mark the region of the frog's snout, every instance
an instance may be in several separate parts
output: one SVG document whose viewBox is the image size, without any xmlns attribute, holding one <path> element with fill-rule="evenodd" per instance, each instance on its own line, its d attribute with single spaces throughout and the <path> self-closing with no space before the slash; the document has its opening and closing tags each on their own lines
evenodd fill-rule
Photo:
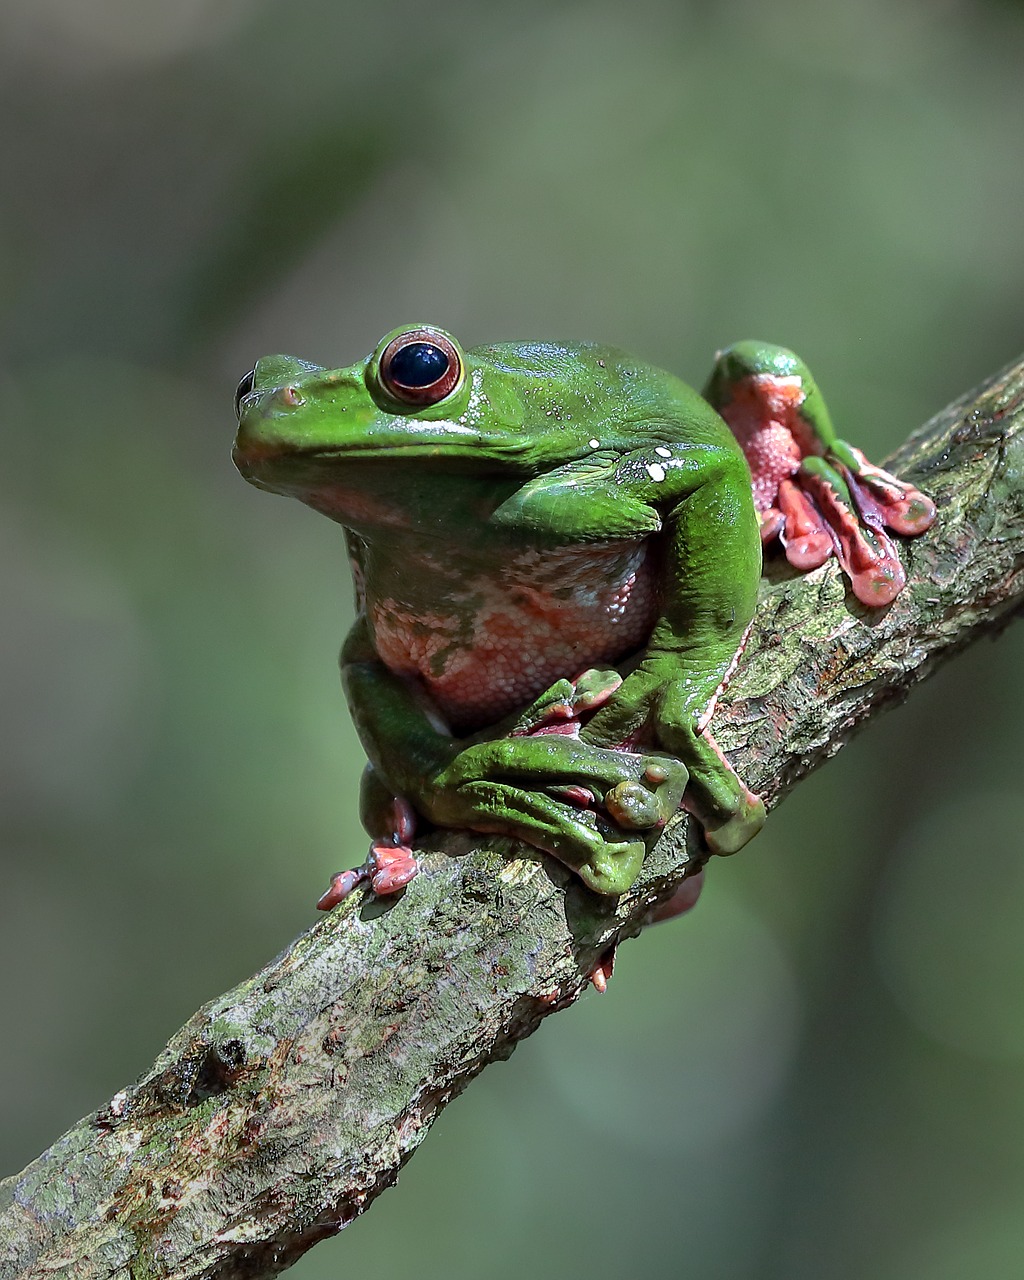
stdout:
<svg viewBox="0 0 1024 1280">
<path fill-rule="evenodd" d="M 265 368 L 269 361 L 261 360 L 239 381 L 235 394 L 235 410 L 238 428 L 232 454 L 234 463 L 243 476 L 251 480 L 258 480 L 264 463 L 287 450 L 287 443 L 274 428 L 265 411 L 267 398 L 288 405 L 287 393 L 295 390 L 292 385 L 279 386 L 278 377 L 282 371 L 276 367 L 269 371 Z M 274 358 L 274 366 L 282 362 L 283 358 Z M 291 368 L 284 372 L 295 373 Z"/>
<path fill-rule="evenodd" d="M 236 418 L 242 419 L 249 396 L 271 392 L 277 392 L 284 403 L 292 408 L 303 401 L 298 395 L 299 386 L 312 376 L 325 372 L 321 366 L 284 355 L 262 357 L 239 382 L 235 395 Z"/>
<path fill-rule="evenodd" d="M 296 435 L 287 420 L 289 412 L 306 404 L 305 384 L 309 378 L 322 372 L 321 367 L 289 356 L 262 357 L 239 382 L 235 395 L 235 409 L 238 427 L 233 453 L 235 464 L 247 480 L 259 477 L 264 463 L 295 452 Z"/>
</svg>

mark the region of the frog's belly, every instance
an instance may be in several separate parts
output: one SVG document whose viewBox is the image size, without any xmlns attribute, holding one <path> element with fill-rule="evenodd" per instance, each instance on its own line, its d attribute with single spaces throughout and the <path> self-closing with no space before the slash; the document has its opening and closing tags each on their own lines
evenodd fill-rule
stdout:
<svg viewBox="0 0 1024 1280">
<path fill-rule="evenodd" d="M 653 628 L 658 605 L 654 572 L 646 544 L 624 548 L 580 548 L 520 554 L 499 572 L 450 574 L 437 566 L 424 566 L 425 575 L 436 579 L 430 612 L 387 594 L 368 591 L 367 611 L 378 655 L 397 674 L 419 677 L 454 730 L 465 731 L 484 726 L 525 705 L 559 678 L 576 676 L 591 666 L 613 662 L 643 645 Z"/>
</svg>

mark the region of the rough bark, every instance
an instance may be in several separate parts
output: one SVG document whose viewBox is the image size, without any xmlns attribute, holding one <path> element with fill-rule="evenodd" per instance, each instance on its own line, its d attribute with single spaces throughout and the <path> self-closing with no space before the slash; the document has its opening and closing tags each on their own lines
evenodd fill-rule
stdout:
<svg viewBox="0 0 1024 1280">
<path fill-rule="evenodd" d="M 615 939 L 636 934 L 649 907 L 699 865 L 702 854 L 682 815 L 653 849 L 637 887 L 616 904 L 596 899 L 553 862 L 508 841 L 448 833 L 436 837 L 425 856 L 425 873 L 388 905 L 355 897 L 307 932 L 268 967 L 195 1013 L 142 1079 L 74 1127 L 26 1170 L 0 1184 L 0 1277 L 257 1277 L 282 1271 L 316 1242 L 342 1229 L 392 1183 L 442 1108 L 489 1062 L 503 1058 L 548 1015 L 577 1000 L 591 967 Z M 801 777 L 838 751 L 862 722 L 905 696 L 910 687 L 977 635 L 1001 628 L 1021 605 L 1024 585 L 1024 372 L 1021 362 L 951 406 L 908 440 L 893 463 L 936 499 L 941 514 L 932 532 L 901 547 L 911 577 L 907 590 L 887 610 L 867 612 L 847 594 L 834 564 L 798 580 L 778 571 L 766 584 L 744 660 L 716 714 L 715 734 L 749 784 L 774 805 Z"/>
</svg>

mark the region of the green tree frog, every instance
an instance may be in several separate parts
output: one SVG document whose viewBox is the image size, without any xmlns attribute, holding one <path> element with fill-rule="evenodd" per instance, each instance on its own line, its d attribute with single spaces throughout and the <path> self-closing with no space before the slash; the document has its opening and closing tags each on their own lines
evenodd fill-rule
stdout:
<svg viewBox="0 0 1024 1280">
<path fill-rule="evenodd" d="M 360 806 L 373 845 L 364 866 L 336 875 L 319 905 L 329 909 L 366 879 L 378 895 L 396 892 L 418 872 L 412 844 L 418 822 L 514 836 L 561 859 L 597 894 L 620 895 L 634 883 L 650 844 L 681 803 L 698 818 L 712 853 L 732 854 L 761 829 L 765 811 L 719 750 L 708 728 L 716 702 L 739 657 L 757 600 L 763 542 L 780 541 L 791 564 L 804 571 L 836 556 L 858 600 L 873 608 L 890 604 L 905 583 L 898 552 L 885 529 L 914 536 L 932 524 L 934 504 L 835 436 L 821 395 L 803 361 L 783 348 L 747 341 L 720 353 L 704 393 L 619 351 L 588 343 L 522 342 L 463 350 L 449 333 L 427 324 L 389 332 L 366 360 L 332 370 L 280 355 L 262 359 L 238 387 L 235 463 L 256 486 L 298 498 L 346 528 L 359 614 L 341 655 L 346 696 L 368 759 Z"/>
</svg>

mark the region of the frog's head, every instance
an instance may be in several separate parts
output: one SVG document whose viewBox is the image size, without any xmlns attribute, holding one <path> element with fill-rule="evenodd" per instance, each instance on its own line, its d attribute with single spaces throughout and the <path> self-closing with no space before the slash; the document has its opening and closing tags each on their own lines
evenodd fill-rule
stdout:
<svg viewBox="0 0 1024 1280">
<path fill-rule="evenodd" d="M 460 424 L 471 390 L 464 354 L 449 335 L 428 325 L 399 329 L 386 336 L 367 360 L 342 369 L 328 369 L 282 354 L 261 359 L 237 387 L 236 405 L 239 427 L 232 457 L 244 477 L 261 487 L 300 494 L 307 481 L 348 460 L 388 456 L 395 459 L 433 456 L 468 440 L 475 441 L 477 434 Z"/>
<path fill-rule="evenodd" d="M 357 492 L 363 506 L 371 493 L 383 497 L 425 484 L 425 476 L 489 476 L 517 482 L 592 452 L 593 386 L 579 378 L 583 349 L 541 344 L 506 345 L 466 353 L 449 333 L 428 324 L 393 329 L 367 359 L 345 368 L 327 369 L 285 355 L 263 358 L 239 385 L 236 400 L 239 422 L 233 457 L 244 478 L 262 488 L 289 494 L 341 518 Z"/>
</svg>

